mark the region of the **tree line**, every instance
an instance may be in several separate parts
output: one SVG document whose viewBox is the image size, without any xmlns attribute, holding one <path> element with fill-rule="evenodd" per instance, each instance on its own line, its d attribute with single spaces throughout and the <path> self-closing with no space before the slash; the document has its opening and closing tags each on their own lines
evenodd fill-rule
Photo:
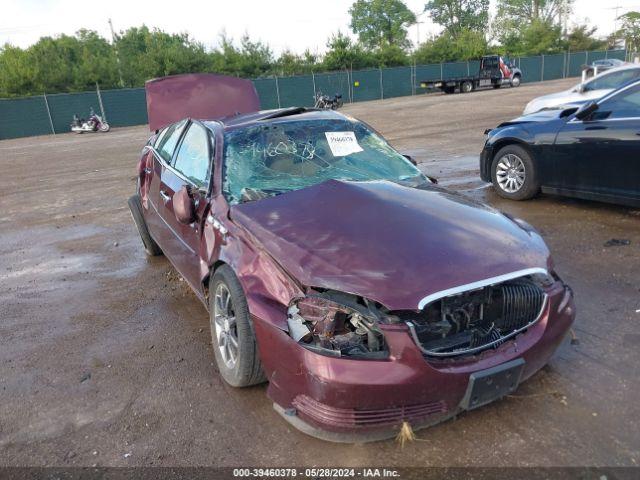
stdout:
<svg viewBox="0 0 640 480">
<path fill-rule="evenodd" d="M 287 49 L 276 56 L 268 44 L 251 39 L 247 34 L 237 42 L 222 33 L 216 48 L 208 48 L 185 33 L 173 34 L 143 25 L 120 31 L 111 42 L 94 31 L 83 29 L 72 35 L 46 36 L 25 49 L 6 44 L 0 48 L 0 98 L 47 93 L 83 91 L 94 88 L 97 82 L 103 88 L 140 87 L 149 78 L 189 72 L 212 72 L 249 78 L 277 75 L 282 76 L 324 71 L 410 65 L 476 59 L 489 52 L 518 56 L 613 48 L 625 43 L 629 49 L 640 50 L 640 12 L 631 12 L 618 19 L 622 28 L 607 38 L 599 38 L 595 27 L 582 24 L 567 26 L 574 0 L 498 0 L 496 18 L 489 17 L 489 0 L 428 0 L 422 12 L 412 12 L 402 0 L 355 0 L 350 9 L 350 28 L 358 39 L 339 31 L 329 37 L 325 54 L 319 55 L 308 50 L 299 55 Z M 417 23 L 425 14 L 442 27 L 442 33 L 414 45 L 408 37 L 408 27 Z"/>
</svg>

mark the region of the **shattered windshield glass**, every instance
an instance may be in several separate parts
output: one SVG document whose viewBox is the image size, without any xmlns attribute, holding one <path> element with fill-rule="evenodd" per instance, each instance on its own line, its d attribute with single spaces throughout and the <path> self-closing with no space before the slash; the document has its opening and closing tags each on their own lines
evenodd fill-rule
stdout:
<svg viewBox="0 0 640 480">
<path fill-rule="evenodd" d="M 385 140 L 360 123 L 347 120 L 302 120 L 270 123 L 227 132 L 224 139 L 224 170 L 223 191 L 228 201 L 233 204 L 255 200 L 311 186 L 331 179 L 356 181 L 385 180 L 411 185 L 418 185 L 428 181 L 414 165 L 388 145 Z"/>
</svg>

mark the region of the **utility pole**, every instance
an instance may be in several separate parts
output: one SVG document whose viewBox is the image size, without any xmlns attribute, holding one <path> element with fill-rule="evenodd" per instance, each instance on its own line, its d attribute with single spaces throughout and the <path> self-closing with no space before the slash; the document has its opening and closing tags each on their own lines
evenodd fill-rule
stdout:
<svg viewBox="0 0 640 480">
<path fill-rule="evenodd" d="M 112 42 L 116 55 L 116 61 L 118 70 L 119 78 L 119 84 L 121 88 L 124 88 L 124 84 L 123 80 L 121 64 L 120 59 L 115 32 L 114 31 L 113 24 L 111 18 L 109 18 L 108 21 L 110 27 Z"/>
<path fill-rule="evenodd" d="M 417 31 L 416 34 L 416 51 L 419 47 L 420 43 L 420 25 L 425 23 L 424 21 L 420 21 L 419 18 L 420 17 L 425 14 L 429 12 L 425 11 L 421 11 L 423 12 L 419 13 L 414 12 L 414 13 L 416 20 L 414 23 L 416 26 Z"/>
<path fill-rule="evenodd" d="M 618 17 L 619 17 L 618 13 L 619 11 L 622 7 L 618 4 L 615 5 L 617 6 L 608 8 L 610 10 L 615 10 L 614 25 L 614 29 L 612 34 L 613 46 L 612 46 L 615 50 L 617 42 L 618 22 Z"/>
<path fill-rule="evenodd" d="M 425 23 L 421 21 L 417 21 L 415 22 L 417 30 L 416 37 L 416 48 L 418 48 L 420 44 L 420 24 L 421 24 Z"/>
</svg>

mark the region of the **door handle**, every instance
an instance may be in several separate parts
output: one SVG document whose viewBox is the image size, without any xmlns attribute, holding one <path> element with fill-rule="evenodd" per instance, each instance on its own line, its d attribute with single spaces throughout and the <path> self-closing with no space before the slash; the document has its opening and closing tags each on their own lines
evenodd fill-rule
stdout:
<svg viewBox="0 0 640 480">
<path fill-rule="evenodd" d="M 165 204 L 169 201 L 171 197 L 163 190 L 160 191 L 160 196 Z"/>
<path fill-rule="evenodd" d="M 152 173 L 152 169 L 148 167 L 147 166 L 144 170 L 145 175 L 146 174 L 150 174 Z"/>
</svg>

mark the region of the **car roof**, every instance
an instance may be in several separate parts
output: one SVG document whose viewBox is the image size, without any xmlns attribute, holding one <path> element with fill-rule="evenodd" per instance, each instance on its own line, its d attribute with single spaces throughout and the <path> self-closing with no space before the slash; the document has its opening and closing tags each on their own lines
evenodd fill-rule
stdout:
<svg viewBox="0 0 640 480">
<path fill-rule="evenodd" d="M 612 65 L 621 65 L 625 63 L 625 62 L 619 59 L 611 58 L 613 59 L 602 59 L 596 60 L 592 63 L 595 65 L 609 64 Z"/>
<path fill-rule="evenodd" d="M 332 110 L 325 110 L 302 107 L 290 107 L 270 110 L 265 110 L 229 116 L 214 120 L 200 120 L 211 128 L 221 126 L 226 131 L 264 123 L 282 123 L 292 121 L 307 120 L 340 120 L 354 122 L 353 118 Z"/>
</svg>

